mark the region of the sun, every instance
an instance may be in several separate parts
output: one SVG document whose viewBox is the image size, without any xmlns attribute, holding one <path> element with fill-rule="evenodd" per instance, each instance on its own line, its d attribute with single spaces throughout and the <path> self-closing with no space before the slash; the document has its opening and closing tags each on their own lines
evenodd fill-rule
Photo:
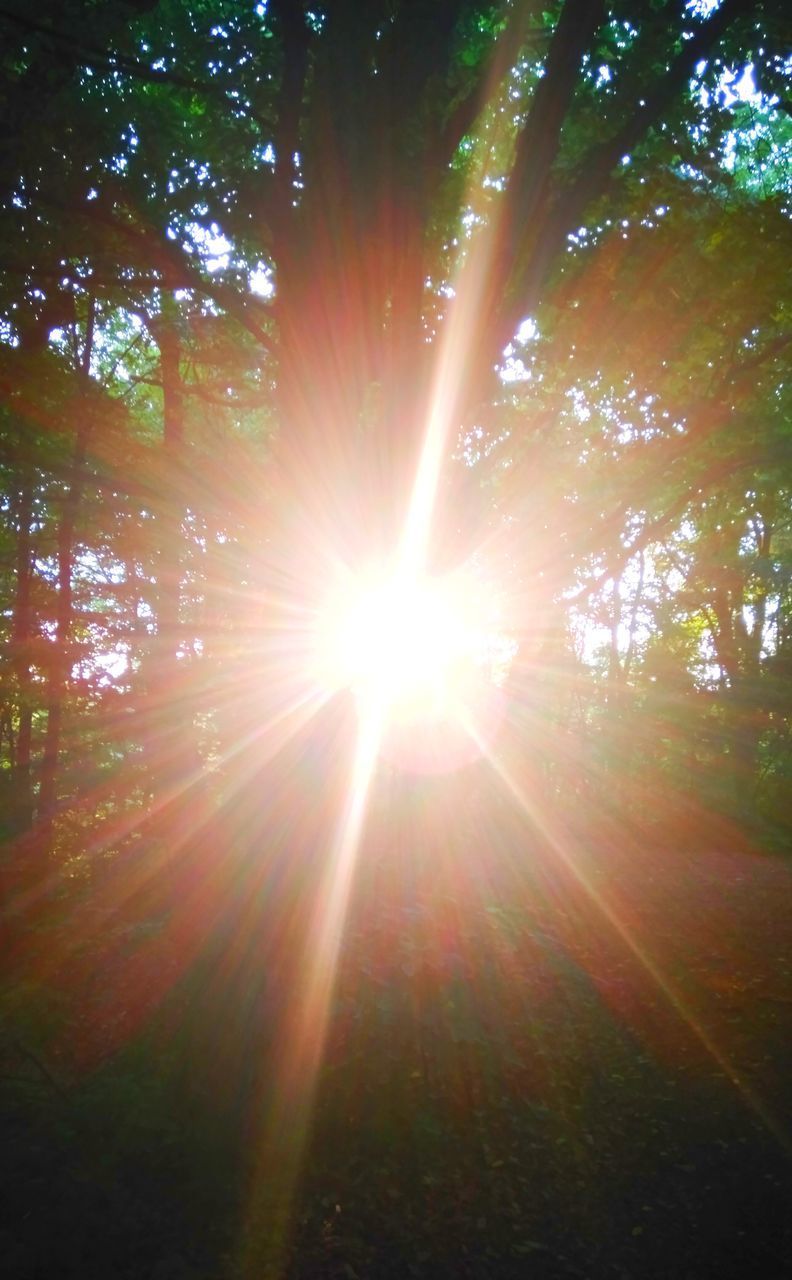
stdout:
<svg viewBox="0 0 792 1280">
<path fill-rule="evenodd" d="M 318 637 L 322 686 L 330 692 L 345 688 L 353 691 L 361 716 L 375 716 L 382 727 L 382 751 L 414 762 L 431 756 L 432 768 L 468 753 L 460 750 L 460 739 L 476 736 L 483 721 L 490 722 L 495 680 L 493 668 L 500 637 L 493 622 L 492 602 L 473 575 L 458 573 L 443 577 L 402 571 L 345 577 L 343 587 L 332 590 L 321 613 Z"/>
<path fill-rule="evenodd" d="M 329 655 L 338 683 L 352 688 L 360 700 L 378 705 L 396 718 L 436 715 L 448 710 L 461 670 L 472 657 L 476 642 L 475 632 L 463 600 L 447 581 L 398 573 L 379 582 L 356 587 L 337 604 L 328 629 Z"/>
</svg>

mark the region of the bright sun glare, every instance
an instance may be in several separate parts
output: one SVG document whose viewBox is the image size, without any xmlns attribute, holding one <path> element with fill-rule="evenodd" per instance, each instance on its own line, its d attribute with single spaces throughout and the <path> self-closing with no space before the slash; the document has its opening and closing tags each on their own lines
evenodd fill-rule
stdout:
<svg viewBox="0 0 792 1280">
<path fill-rule="evenodd" d="M 441 710 L 447 702 L 458 667 L 474 645 L 468 620 L 447 586 L 432 580 L 398 575 L 345 601 L 331 631 L 332 661 L 336 664 L 340 682 L 353 688 L 359 697 L 377 704 L 395 715 Z"/>
<path fill-rule="evenodd" d="M 382 726 L 385 750 L 397 741 L 400 755 L 406 741 L 418 748 L 427 733 L 432 739 L 432 754 L 445 756 L 450 764 L 461 757 L 458 738 L 478 734 L 482 719 L 490 720 L 499 638 L 493 622 L 491 606 L 474 580 L 461 574 L 440 578 L 403 571 L 373 579 L 352 581 L 333 595 L 322 617 L 319 636 L 323 684 L 328 689 L 351 688 L 363 715 L 375 715 Z"/>
</svg>

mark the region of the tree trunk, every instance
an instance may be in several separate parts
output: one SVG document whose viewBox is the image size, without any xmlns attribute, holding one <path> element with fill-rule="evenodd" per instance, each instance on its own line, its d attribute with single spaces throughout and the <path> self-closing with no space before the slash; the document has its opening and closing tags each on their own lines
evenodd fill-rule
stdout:
<svg viewBox="0 0 792 1280">
<path fill-rule="evenodd" d="M 163 676 L 174 667 L 179 644 L 181 577 L 181 528 L 183 513 L 181 494 L 183 483 L 183 449 L 184 445 L 183 392 L 181 376 L 181 341 L 178 329 L 178 315 L 174 301 L 168 295 L 163 306 L 163 312 L 153 330 L 160 354 L 160 368 L 163 398 L 164 492 L 162 496 L 160 516 L 161 527 L 159 560 L 157 617 L 159 662 Z"/>
<path fill-rule="evenodd" d="M 32 748 L 32 682 L 30 658 L 30 644 L 33 634 L 31 528 L 33 513 L 33 478 L 29 465 L 22 461 L 17 506 L 16 586 L 12 629 L 13 667 L 15 672 L 18 713 L 18 728 L 16 738 L 13 786 L 14 794 L 14 830 L 24 832 L 31 824 L 33 809 L 31 758 Z M 20 437 L 20 447 L 24 450 L 24 442 Z"/>
<path fill-rule="evenodd" d="M 62 733 L 64 703 L 70 670 L 70 656 L 73 626 L 73 572 L 76 522 L 84 490 L 86 456 L 91 427 L 91 418 L 85 395 L 89 379 L 95 320 L 95 305 L 92 297 L 89 302 L 85 339 L 78 372 L 79 391 L 76 404 L 78 415 L 70 481 L 63 505 L 58 532 L 58 594 L 56 620 L 55 653 L 51 668 L 47 704 L 47 726 L 42 763 L 38 810 L 42 845 L 47 850 L 51 848 L 54 820 L 57 804 L 58 772 Z"/>
<path fill-rule="evenodd" d="M 164 294 L 161 314 L 148 324 L 159 350 L 163 405 L 163 441 L 161 479 L 162 490 L 158 505 L 157 591 L 155 596 L 156 634 L 153 663 L 146 696 L 148 711 L 144 733 L 153 790 L 163 806 L 160 826 L 168 841 L 177 839 L 171 833 L 177 822 L 175 797 L 186 797 L 187 807 L 192 798 L 188 793 L 200 766 L 193 726 L 194 697 L 190 682 L 190 665 L 187 659 L 180 660 L 180 649 L 184 636 L 182 622 L 182 589 L 184 534 L 183 526 L 189 491 L 185 459 L 184 388 L 181 369 L 183 350 L 179 311 L 173 295 Z"/>
</svg>

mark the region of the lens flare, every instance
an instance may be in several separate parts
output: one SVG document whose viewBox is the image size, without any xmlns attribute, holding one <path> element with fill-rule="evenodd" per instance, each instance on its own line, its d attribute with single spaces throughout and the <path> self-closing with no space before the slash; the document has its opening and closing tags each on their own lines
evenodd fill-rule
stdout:
<svg viewBox="0 0 792 1280">
<path fill-rule="evenodd" d="M 472 654 L 476 638 L 459 602 L 453 599 L 450 590 L 441 583 L 401 575 L 364 589 L 342 604 L 335 618 L 331 618 L 329 630 L 330 661 L 340 684 L 351 687 L 362 701 L 382 704 L 390 714 L 416 716 L 441 713 L 447 707 L 459 666 Z"/>
<path fill-rule="evenodd" d="M 322 686 L 331 691 L 346 687 L 353 692 L 363 719 L 375 713 L 381 726 L 380 753 L 402 767 L 421 772 L 445 771 L 479 755 L 479 746 L 466 727 L 472 720 L 479 733 L 489 738 L 499 705 L 496 667 L 504 639 L 497 629 L 492 601 L 472 574 L 453 574 L 444 578 L 415 574 L 403 568 L 396 572 L 348 580 L 343 589 L 333 592 L 321 616 L 317 636 Z"/>
</svg>

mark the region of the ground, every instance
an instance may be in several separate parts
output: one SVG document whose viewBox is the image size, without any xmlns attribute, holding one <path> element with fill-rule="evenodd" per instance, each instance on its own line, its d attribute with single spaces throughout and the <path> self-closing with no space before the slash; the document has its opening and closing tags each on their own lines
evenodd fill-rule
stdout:
<svg viewBox="0 0 792 1280">
<path fill-rule="evenodd" d="M 748 1275 L 780 1280 L 789 1258 L 790 1096 L 787 1076 L 792 1013 L 789 914 L 792 872 L 785 862 L 740 849 L 637 848 L 636 843 L 577 845 L 570 866 L 553 860 L 528 833 L 509 828 L 514 857 L 508 878 L 483 858 L 446 875 L 419 859 L 397 893 L 387 857 L 372 858 L 352 904 L 309 1143 L 295 1200 L 285 1268 L 292 1280 L 432 1280 L 588 1277 L 624 1280 L 736 1280 Z M 234 1105 L 211 1075 L 185 1064 L 179 1041 L 142 1029 L 122 1048 L 77 1073 L 18 1024 L 3 1046 L 2 1251 L 9 1280 L 79 1276 L 91 1280 L 220 1280 L 241 1275 L 238 1242 L 250 1195 L 263 1076 L 249 1071 Z"/>
</svg>

